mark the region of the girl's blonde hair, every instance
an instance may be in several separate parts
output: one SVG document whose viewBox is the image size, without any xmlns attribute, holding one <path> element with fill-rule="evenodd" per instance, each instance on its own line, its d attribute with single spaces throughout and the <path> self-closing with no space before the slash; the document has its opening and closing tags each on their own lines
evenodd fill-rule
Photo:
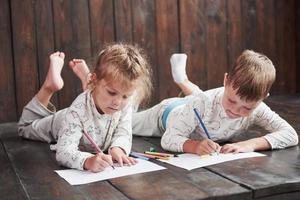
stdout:
<svg viewBox="0 0 300 200">
<path fill-rule="evenodd" d="M 263 99 L 267 97 L 272 85 L 275 80 L 276 73 L 275 68 L 271 60 L 266 56 L 262 54 L 255 52 L 251 50 L 245 50 L 238 58 L 233 68 L 228 74 L 227 78 L 228 82 L 233 88 L 237 90 L 237 94 L 243 99 L 247 101 L 258 101 Z"/>
<path fill-rule="evenodd" d="M 152 90 L 152 71 L 143 50 L 136 45 L 118 43 L 118 44 L 107 45 L 99 54 L 96 63 L 94 67 L 94 72 L 98 80 L 104 79 L 109 82 L 118 82 L 122 84 L 126 88 L 136 87 L 136 91 L 134 95 L 134 104 L 137 105 L 143 101 L 144 102 L 150 98 Z"/>
</svg>

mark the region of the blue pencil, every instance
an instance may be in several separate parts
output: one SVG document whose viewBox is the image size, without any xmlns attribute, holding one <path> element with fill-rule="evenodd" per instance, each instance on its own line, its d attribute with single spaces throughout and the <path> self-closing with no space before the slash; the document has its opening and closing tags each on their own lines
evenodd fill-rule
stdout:
<svg viewBox="0 0 300 200">
<path fill-rule="evenodd" d="M 136 152 L 132 152 L 131 151 L 130 156 L 136 157 L 134 158 L 139 158 L 145 160 L 149 160 L 149 158 L 143 156 Z"/>
<path fill-rule="evenodd" d="M 203 129 L 208 138 L 208 139 L 212 139 L 211 138 L 202 120 L 196 108 L 192 109 L 194 110 L 195 114 L 199 121 L 201 126 Z"/>
</svg>

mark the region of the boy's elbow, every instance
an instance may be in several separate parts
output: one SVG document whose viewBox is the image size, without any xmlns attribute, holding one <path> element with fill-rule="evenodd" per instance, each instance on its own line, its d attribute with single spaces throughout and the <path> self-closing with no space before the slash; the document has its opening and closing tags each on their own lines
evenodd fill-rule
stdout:
<svg viewBox="0 0 300 200">
<path fill-rule="evenodd" d="M 292 139 L 292 140 L 291 144 L 292 142 L 291 146 L 294 146 L 298 144 L 299 142 L 299 137 L 296 131 L 294 129 L 291 133 Z"/>
<path fill-rule="evenodd" d="M 295 132 L 295 136 L 294 145 L 298 145 L 299 141 L 299 137 L 297 133 L 298 132 Z"/>
<path fill-rule="evenodd" d="M 170 141 L 169 139 L 168 141 L 168 139 L 164 134 L 161 139 L 161 146 L 164 150 L 171 151 L 170 146 L 171 145 L 168 145 Z"/>
<path fill-rule="evenodd" d="M 163 136 L 161 139 L 161 146 L 164 150 L 168 150 L 167 147 L 167 146 L 165 142 Z"/>
</svg>

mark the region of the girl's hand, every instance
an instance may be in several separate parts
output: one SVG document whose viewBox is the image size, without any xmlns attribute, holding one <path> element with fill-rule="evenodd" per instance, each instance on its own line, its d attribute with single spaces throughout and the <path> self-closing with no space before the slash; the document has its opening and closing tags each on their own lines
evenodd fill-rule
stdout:
<svg viewBox="0 0 300 200">
<path fill-rule="evenodd" d="M 111 167 L 113 165 L 112 156 L 103 153 L 99 153 L 86 159 L 84 163 L 84 169 L 94 172 L 97 172 L 102 171 L 107 167 Z"/>
<path fill-rule="evenodd" d="M 196 145 L 195 144 L 194 153 L 200 155 L 210 154 L 215 152 L 219 152 L 221 148 L 219 144 L 209 139 L 203 139 L 205 140 L 198 141 Z"/>
<path fill-rule="evenodd" d="M 137 160 L 133 158 L 129 157 L 124 153 L 123 149 L 122 149 L 119 147 L 115 147 L 111 148 L 111 149 L 110 153 L 113 159 L 114 160 L 118 162 L 120 166 L 124 166 L 122 165 L 125 164 L 130 165 L 128 166 L 135 165 L 137 162 Z"/>
<path fill-rule="evenodd" d="M 244 145 L 241 143 L 234 143 L 230 144 L 226 144 L 221 148 L 220 153 L 233 153 L 246 152 L 250 152 L 254 151 L 254 149 L 249 147 L 248 146 L 244 144 Z"/>
</svg>

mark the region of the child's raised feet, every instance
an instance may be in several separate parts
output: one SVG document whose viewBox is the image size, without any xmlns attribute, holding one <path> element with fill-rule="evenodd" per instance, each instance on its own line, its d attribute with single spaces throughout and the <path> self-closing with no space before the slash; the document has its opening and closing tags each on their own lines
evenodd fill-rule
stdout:
<svg viewBox="0 0 300 200">
<path fill-rule="evenodd" d="M 170 59 L 172 75 L 174 80 L 176 83 L 180 83 L 184 82 L 187 78 L 186 71 L 186 65 L 187 55 L 183 53 L 178 54 L 178 53 L 174 54 L 173 54 Z"/>
<path fill-rule="evenodd" d="M 86 89 L 91 77 L 90 75 L 91 75 L 90 71 L 86 63 L 83 59 L 74 59 L 70 61 L 69 64 L 70 67 L 73 71 L 78 77 L 81 81 L 83 90 L 85 90 Z"/>
<path fill-rule="evenodd" d="M 50 60 L 49 67 L 45 81 L 43 84 L 42 88 L 43 88 L 49 91 L 49 92 L 53 92 L 53 93 L 61 89 L 63 89 L 62 88 L 64 84 L 63 80 L 61 76 L 61 71 L 63 67 L 64 63 L 65 54 L 62 52 L 56 52 L 50 55 Z"/>
</svg>

